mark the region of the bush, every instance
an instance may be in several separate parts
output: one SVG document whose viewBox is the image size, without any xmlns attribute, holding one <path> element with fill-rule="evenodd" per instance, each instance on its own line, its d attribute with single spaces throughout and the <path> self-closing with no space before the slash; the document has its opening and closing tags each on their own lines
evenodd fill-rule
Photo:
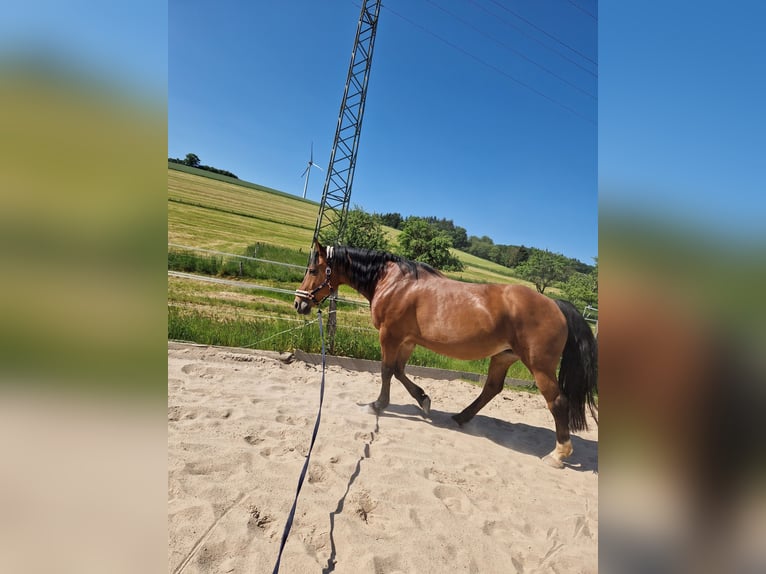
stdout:
<svg viewBox="0 0 766 574">
<path fill-rule="evenodd" d="M 363 209 L 356 207 L 348 213 L 344 232 L 338 243 L 344 245 L 359 248 L 363 248 L 382 251 L 389 251 L 389 245 L 379 220 L 374 215 L 366 213 Z"/>
<path fill-rule="evenodd" d="M 449 251 L 453 243 L 448 236 L 424 220 L 417 218 L 408 218 L 399 237 L 400 254 L 409 259 L 422 262 L 440 270 L 459 271 L 463 270 L 463 263 Z"/>
</svg>

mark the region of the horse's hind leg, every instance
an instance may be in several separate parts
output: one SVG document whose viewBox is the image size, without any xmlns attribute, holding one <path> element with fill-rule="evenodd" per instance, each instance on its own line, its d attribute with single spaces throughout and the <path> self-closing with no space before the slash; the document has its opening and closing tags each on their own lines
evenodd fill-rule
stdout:
<svg viewBox="0 0 766 574">
<path fill-rule="evenodd" d="M 479 396 L 467 407 L 460 413 L 451 417 L 460 425 L 464 424 L 469 421 L 495 396 L 500 393 L 503 387 L 506 373 L 511 365 L 520 358 L 510 351 L 504 351 L 491 357 L 488 372 L 487 379 Z"/>
<path fill-rule="evenodd" d="M 547 403 L 548 407 L 554 418 L 556 430 L 556 448 L 543 459 L 552 466 L 559 468 L 563 468 L 563 460 L 571 455 L 573 451 L 570 437 L 569 424 L 569 410 L 568 399 L 560 391 L 559 385 L 555 375 L 555 370 L 532 370 L 536 383 Z"/>
</svg>

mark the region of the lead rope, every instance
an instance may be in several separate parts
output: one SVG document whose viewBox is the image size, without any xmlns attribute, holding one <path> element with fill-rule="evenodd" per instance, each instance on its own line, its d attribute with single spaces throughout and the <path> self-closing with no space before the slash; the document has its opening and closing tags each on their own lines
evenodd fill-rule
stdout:
<svg viewBox="0 0 766 574">
<path fill-rule="evenodd" d="M 318 432 L 324 395 L 325 383 L 325 369 L 326 365 L 325 344 L 323 330 L 321 308 L 317 312 L 321 344 L 322 372 L 321 378 L 319 407 L 315 424 L 307 455 L 298 482 L 295 498 L 284 529 L 277 559 L 273 570 L 273 574 L 277 574 L 279 570 L 282 554 L 293 522 L 299 495 L 305 478 L 309 463 L 311 454 Z"/>
</svg>

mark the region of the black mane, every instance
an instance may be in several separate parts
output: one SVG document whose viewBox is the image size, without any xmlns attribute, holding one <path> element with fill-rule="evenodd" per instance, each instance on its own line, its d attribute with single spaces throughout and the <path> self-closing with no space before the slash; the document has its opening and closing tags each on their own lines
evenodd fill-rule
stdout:
<svg viewBox="0 0 766 574">
<path fill-rule="evenodd" d="M 329 263 L 331 268 L 335 267 L 343 271 L 351 283 L 351 286 L 368 299 L 374 294 L 378 281 L 383 275 L 389 262 L 395 262 L 403 274 L 411 274 L 416 280 L 419 276 L 419 272 L 425 272 L 432 275 L 442 276 L 440 272 L 427 264 L 419 262 L 415 262 L 387 252 L 343 246 L 338 246 L 333 248 L 331 259 Z"/>
</svg>

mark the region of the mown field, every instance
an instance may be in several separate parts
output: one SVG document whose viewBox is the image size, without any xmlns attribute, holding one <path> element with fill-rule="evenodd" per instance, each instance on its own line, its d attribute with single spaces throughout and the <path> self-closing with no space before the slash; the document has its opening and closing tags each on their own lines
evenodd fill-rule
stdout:
<svg viewBox="0 0 766 574">
<path fill-rule="evenodd" d="M 238 346 L 283 351 L 299 348 L 309 352 L 319 352 L 319 336 L 314 316 L 307 320 L 298 317 L 293 308 L 292 294 L 257 290 L 254 285 L 292 291 L 300 284 L 302 269 L 277 266 L 262 262 L 179 248 L 185 246 L 305 266 L 318 210 L 317 203 L 259 186 L 170 164 L 168 171 L 168 244 L 168 269 L 174 271 L 227 279 L 226 283 L 209 283 L 168 274 L 168 338 L 208 344 Z M 367 302 L 352 290 L 342 287 L 338 296 L 358 303 L 339 304 L 335 354 L 378 360 L 380 356 L 377 333 L 371 326 Z M 455 254 L 466 265 L 463 272 L 446 274 L 464 281 L 530 284 L 512 276 L 509 269 L 456 250 Z M 456 361 L 418 348 L 410 361 L 415 364 L 486 374 L 487 361 Z M 523 365 L 513 365 L 509 376 L 529 380 L 531 376 Z M 388 237 L 395 238 L 400 232 L 386 227 Z"/>
</svg>

